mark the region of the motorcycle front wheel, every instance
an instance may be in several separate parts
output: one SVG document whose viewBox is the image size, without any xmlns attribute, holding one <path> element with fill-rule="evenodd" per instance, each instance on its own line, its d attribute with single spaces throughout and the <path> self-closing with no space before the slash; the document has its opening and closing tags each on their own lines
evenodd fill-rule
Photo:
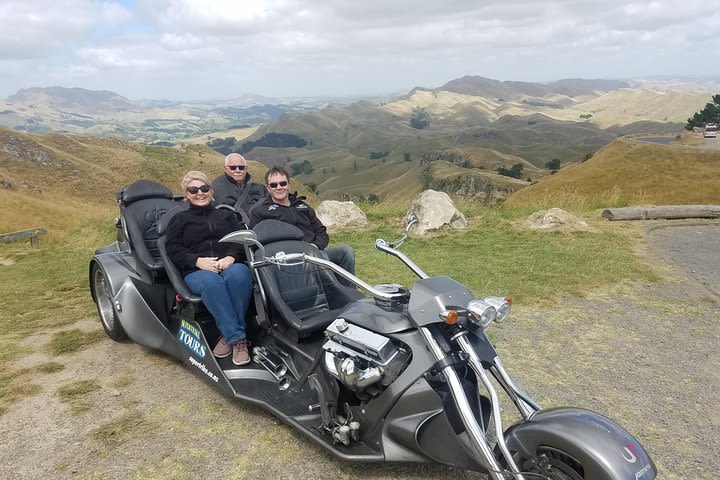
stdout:
<svg viewBox="0 0 720 480">
<path fill-rule="evenodd" d="M 527 472 L 541 475 L 551 480 L 585 480 L 584 471 L 581 464 L 570 455 L 558 449 L 550 447 L 542 447 L 537 450 L 537 455 L 540 460 L 537 465 Z M 523 463 L 521 458 L 520 464 Z"/>
</svg>

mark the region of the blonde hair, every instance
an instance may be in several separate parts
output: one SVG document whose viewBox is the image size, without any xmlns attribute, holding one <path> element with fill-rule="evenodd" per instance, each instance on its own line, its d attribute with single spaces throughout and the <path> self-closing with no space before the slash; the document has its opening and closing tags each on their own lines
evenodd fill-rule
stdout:
<svg viewBox="0 0 720 480">
<path fill-rule="evenodd" d="M 180 183 L 183 193 L 185 202 L 187 200 L 187 188 L 190 182 L 196 180 L 201 181 L 207 185 L 211 187 L 209 192 L 211 200 L 214 200 L 213 195 L 213 191 L 212 186 L 207 176 L 203 172 L 197 171 L 190 171 L 184 175 Z"/>
</svg>

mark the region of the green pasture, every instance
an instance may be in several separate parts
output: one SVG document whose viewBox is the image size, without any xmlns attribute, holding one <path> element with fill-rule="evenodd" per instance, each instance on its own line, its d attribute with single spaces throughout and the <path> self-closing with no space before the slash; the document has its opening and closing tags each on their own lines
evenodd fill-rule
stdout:
<svg viewBox="0 0 720 480">
<path fill-rule="evenodd" d="M 621 231 L 599 222 L 592 232 L 572 233 L 530 231 L 520 226 L 526 211 L 459 204 L 471 223 L 467 230 L 448 232 L 424 238 L 411 238 L 401 249 L 430 275 L 448 275 L 467 285 L 478 295 L 502 295 L 512 297 L 517 309 L 552 302 L 564 295 L 582 295 L 632 279 L 652 280 L 658 277 L 636 254 L 639 235 L 635 230 Z M 32 372 L 14 367 L 14 361 L 40 350 L 62 363 L 62 357 L 87 347 L 102 338 L 98 321 L 98 332 L 85 332 L 71 327 L 76 321 L 97 316 L 88 288 L 88 264 L 96 247 L 113 242 L 115 233 L 112 217 L 87 220 L 63 236 L 43 238 L 39 249 L 31 249 L 25 241 L 0 245 L 0 288 L 3 310 L 0 322 L 0 412 L 24 394 L 32 395 L 36 390 L 27 382 Z M 377 238 L 396 241 L 402 234 L 404 208 L 378 205 L 363 205 L 372 226 L 367 231 L 331 234 L 331 244 L 350 244 L 357 252 L 357 275 L 371 284 L 394 282 L 411 287 L 416 278 L 399 260 L 375 250 L 374 243 Z M 23 341 L 26 337 L 39 334 L 50 334 L 49 340 L 43 346 Z M 580 213 L 595 217 L 597 212 Z"/>
</svg>

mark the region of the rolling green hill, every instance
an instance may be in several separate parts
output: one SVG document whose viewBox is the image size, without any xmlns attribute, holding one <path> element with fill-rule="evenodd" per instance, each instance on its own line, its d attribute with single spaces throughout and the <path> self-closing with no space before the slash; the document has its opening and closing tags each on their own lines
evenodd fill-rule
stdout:
<svg viewBox="0 0 720 480">
<path fill-rule="evenodd" d="M 405 204 L 424 187 L 453 192 L 456 198 L 466 198 L 465 203 L 491 203 L 509 195 L 506 203 L 510 208 L 533 209 L 557 206 L 571 209 L 646 204 L 720 203 L 720 150 L 705 150 L 680 145 L 662 146 L 619 139 L 602 148 L 588 161 L 564 167 L 556 174 L 533 183 L 499 176 L 493 169 L 503 162 L 513 163 L 522 159 L 484 148 L 456 148 L 458 155 L 472 157 L 471 168 L 465 168 L 443 158 L 430 162 L 421 161 L 418 151 L 411 152 L 411 162 L 391 154 L 383 159 L 355 159 L 351 155 L 343 156 L 328 148 L 327 158 L 337 155 L 326 167 L 316 167 L 318 178 L 327 177 L 323 184 L 299 183 L 314 178 L 315 172 L 300 176 L 294 185 L 316 205 L 319 199 L 310 192 L 317 189 L 323 198 L 323 189 L 348 190 L 346 175 L 352 177 L 356 191 L 376 191 L 390 206 Z M 180 177 L 188 170 L 198 169 L 213 177 L 221 171 L 222 156 L 202 145 L 169 148 L 126 142 L 113 138 L 104 139 L 61 134 L 29 135 L 0 128 L 0 233 L 42 226 L 48 228 L 52 235 L 63 236 L 79 225 L 96 218 L 110 218 L 117 215 L 114 192 L 140 178 L 154 179 L 178 193 Z M 250 173 L 261 182 L 266 166 L 250 160 Z M 437 147 L 441 144 L 426 140 L 422 145 Z M 356 161 L 367 168 L 355 170 L 352 163 Z M 533 166 L 525 162 L 526 172 L 533 172 Z"/>
<path fill-rule="evenodd" d="M 598 208 L 643 204 L 720 204 L 720 150 L 710 150 L 672 145 L 657 145 L 618 139 L 602 149 L 586 162 L 562 168 L 559 172 L 513 194 L 506 202 L 511 207 L 577 207 Z"/>
<path fill-rule="evenodd" d="M 167 186 L 174 192 L 180 192 L 179 181 L 188 170 L 203 170 L 211 178 L 222 172 L 223 156 L 202 145 L 197 145 L 180 148 L 157 147 L 123 141 L 115 138 L 100 138 L 57 134 L 35 135 L 19 133 L 0 127 L 0 233 L 39 227 L 47 227 L 51 235 L 64 235 L 77 225 L 91 218 L 117 215 L 114 193 L 137 179 L 144 178 L 155 180 Z M 266 167 L 249 161 L 249 170 L 254 177 L 262 179 Z"/>
<path fill-rule="evenodd" d="M 437 169 L 427 169 L 427 158 L 438 159 L 452 155 L 461 157 L 456 165 L 465 168 L 466 179 L 520 163 L 524 166 L 521 178 L 536 181 L 548 175 L 545 164 L 557 158 L 564 165 L 577 163 L 622 135 L 641 133 L 675 134 L 682 131 L 684 120 L 709 99 L 707 89 L 662 89 L 661 85 L 642 84 L 631 82 L 574 79 L 546 84 L 519 82 L 502 82 L 481 77 L 463 77 L 435 89 L 416 88 L 404 97 L 385 103 L 360 102 L 344 107 L 334 107 L 302 115 L 288 114 L 261 128 L 247 139 L 253 141 L 269 133 L 283 133 L 295 135 L 307 141 L 308 145 L 302 148 L 255 148 L 245 156 L 267 165 L 279 164 L 288 167 L 306 165 L 298 180 L 313 185 L 323 198 L 367 198 L 368 194 L 394 200 L 415 194 L 427 185 L 443 183 L 432 176 Z M 410 118 L 420 108 L 429 118 L 429 127 L 418 129 L 410 127 Z M 450 187 L 447 193 L 467 195 L 467 189 Z"/>
<path fill-rule="evenodd" d="M 181 147 L 168 153 L 158 148 L 112 140 L 125 150 L 117 167 L 124 171 L 162 177 L 167 167 L 157 165 L 171 157 L 179 166 L 189 166 L 194 146 L 212 137 L 216 149 L 242 150 L 247 158 L 266 166 L 283 165 L 321 198 L 394 201 L 406 201 L 427 187 L 441 189 L 453 195 L 494 203 L 521 188 L 551 174 L 544 166 L 551 160 L 559 160 L 564 167 L 578 163 L 622 135 L 641 133 L 676 133 L 682 130 L 682 122 L 710 97 L 705 86 L 681 86 L 618 81 L 571 79 L 545 84 L 496 80 L 468 75 L 433 89 L 418 87 L 395 101 L 362 102 L 308 111 L 308 105 L 277 107 L 271 105 L 246 107 L 256 113 L 270 109 L 275 116 L 284 111 L 307 113 L 286 113 L 270 123 L 246 129 L 222 130 L 241 117 L 238 108 L 229 104 L 208 105 L 171 103 L 135 104 L 111 92 L 53 88 L 24 90 L 0 105 L 0 123 L 14 124 L 13 116 L 22 114 L 42 131 L 71 121 L 73 133 L 88 131 L 97 136 L 120 131 L 125 138 L 170 139 Z M 79 179 L 106 147 L 87 137 L 46 137 L 40 141 L 44 148 L 61 149 L 51 142 L 67 142 L 67 152 L 56 151 L 49 158 L 63 169 L 62 158 L 77 149 L 77 158 L 91 162 L 78 168 Z M 410 118 L 421 111 L 430 122 L 424 129 L 412 128 Z M 517 180 L 497 175 L 498 168 L 509 168 L 523 166 Z M 97 180 L 101 186 L 116 173 L 111 172 Z M 281 144 L 277 138 L 295 139 Z M 189 138 L 188 131 L 203 134 Z"/>
</svg>

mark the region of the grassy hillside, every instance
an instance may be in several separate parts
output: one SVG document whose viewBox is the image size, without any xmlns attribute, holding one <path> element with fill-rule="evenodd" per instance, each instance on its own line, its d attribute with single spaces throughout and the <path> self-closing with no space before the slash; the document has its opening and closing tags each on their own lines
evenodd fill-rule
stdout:
<svg viewBox="0 0 720 480">
<path fill-rule="evenodd" d="M 114 138 L 105 139 L 69 135 L 51 134 L 38 136 L 19 133 L 0 128 L 0 199 L 0 233 L 37 227 L 47 227 L 49 235 L 65 235 L 74 227 L 98 216 L 116 216 L 115 192 L 140 178 L 152 179 L 167 186 L 174 192 L 180 192 L 179 180 L 188 170 L 201 170 L 212 178 L 222 172 L 223 156 L 204 146 L 198 145 L 176 148 L 156 147 L 122 141 Z M 262 178 L 266 167 L 250 161 L 250 172 L 257 178 Z"/>
<path fill-rule="evenodd" d="M 594 151 L 616 138 L 616 134 L 604 131 L 591 124 L 559 121 L 543 115 L 526 117 L 506 116 L 484 126 L 473 119 L 472 126 L 459 127 L 455 120 L 433 120 L 430 127 L 420 130 L 409 127 L 409 116 L 394 114 L 386 107 L 364 102 L 345 108 L 329 108 L 313 114 L 285 116 L 276 122 L 263 127 L 250 137 L 253 141 L 270 132 L 292 133 L 308 141 L 308 146 L 301 148 L 255 148 L 245 156 L 267 165 L 279 164 L 288 167 L 309 161 L 313 171 L 303 173 L 298 180 L 306 184 L 314 184 L 322 198 L 341 198 L 345 193 L 362 199 L 373 193 L 384 199 L 408 198 L 420 192 L 429 179 L 423 177 L 423 160 L 429 155 L 456 154 L 469 164 L 468 176 L 479 174 L 472 169 L 495 170 L 501 166 L 508 168 L 517 163 L 522 163 L 526 169 L 522 177 L 536 180 L 549 173 L 543 168 L 547 161 L 557 158 L 564 163 L 580 161 L 587 153 Z M 388 153 L 383 159 L 371 159 L 373 152 Z M 402 179 L 402 188 L 398 188 L 397 179 Z"/>
<path fill-rule="evenodd" d="M 287 115 L 259 129 L 250 139 L 256 140 L 268 132 L 292 133 L 309 141 L 305 148 L 255 149 L 247 156 L 267 165 L 280 164 L 288 166 L 305 162 L 312 164 L 312 172 L 306 171 L 299 180 L 316 186 L 324 198 L 340 198 L 345 194 L 361 197 L 371 194 L 395 200 L 418 192 L 433 179 L 426 176 L 427 171 L 414 163 L 429 154 L 459 154 L 473 169 L 492 170 L 521 162 L 524 166 L 523 178 L 537 180 L 548 174 L 544 167 L 549 160 L 558 159 L 564 164 L 576 163 L 622 135 L 633 133 L 678 133 L 687 118 L 710 99 L 707 86 L 656 85 L 627 82 L 570 80 L 549 85 L 518 82 L 505 82 L 479 77 L 463 77 L 434 90 L 417 88 L 404 97 L 387 103 L 361 102 L 344 107 L 334 107 L 304 115 Z M 424 109 L 429 119 L 429 126 L 421 130 L 410 127 L 410 119 L 416 109 Z M 369 157 L 373 152 L 388 153 L 381 163 Z M 471 177 L 480 173 L 470 169 L 465 173 Z M 398 188 L 398 179 L 402 179 L 402 188 Z"/>
<path fill-rule="evenodd" d="M 589 160 L 583 163 L 562 168 L 558 173 L 513 194 L 505 203 L 511 207 L 533 207 L 546 206 L 598 208 L 636 204 L 720 204 L 720 151 L 677 146 L 664 146 L 619 139 L 599 151 Z"/>
</svg>

